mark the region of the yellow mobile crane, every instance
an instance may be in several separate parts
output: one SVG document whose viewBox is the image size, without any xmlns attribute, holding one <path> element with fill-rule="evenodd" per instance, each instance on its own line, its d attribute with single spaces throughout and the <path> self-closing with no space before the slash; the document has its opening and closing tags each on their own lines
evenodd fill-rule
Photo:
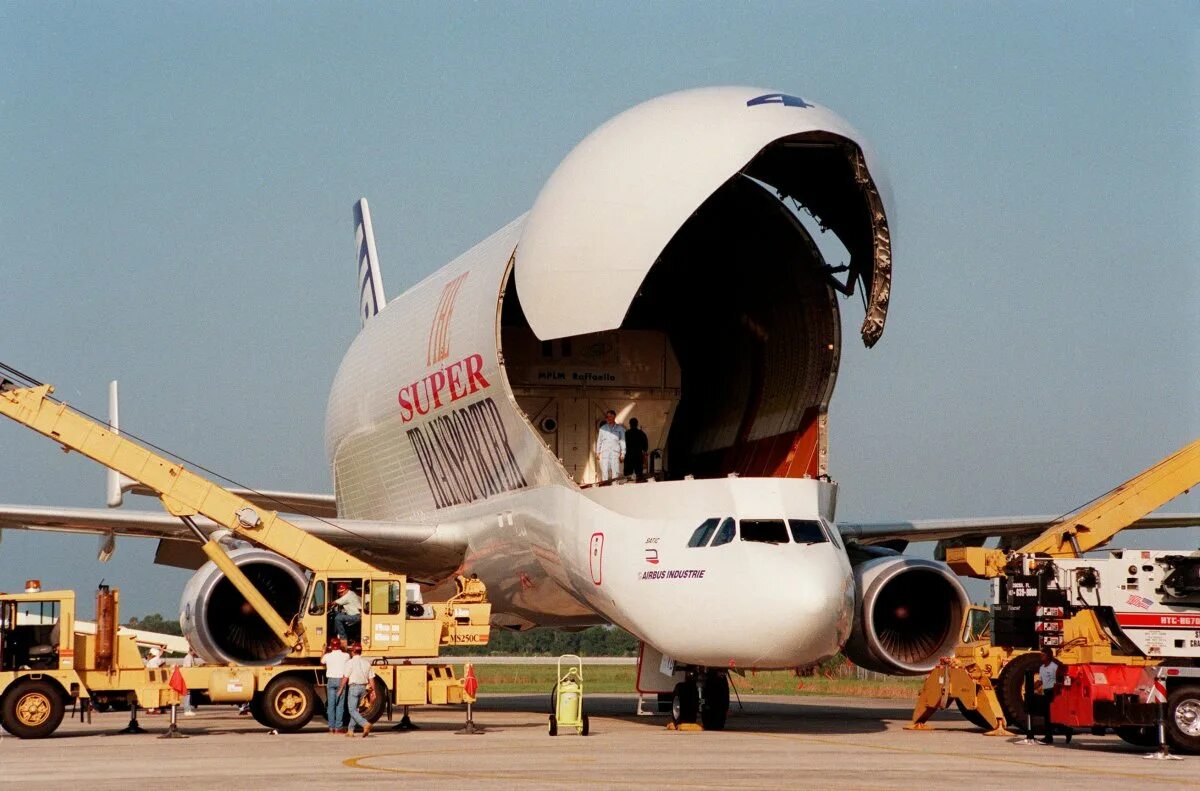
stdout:
<svg viewBox="0 0 1200 791">
<path fill-rule="evenodd" d="M 51 397 L 53 386 L 39 383 L 21 387 L 0 379 L 0 414 L 124 475 L 156 493 L 167 512 L 180 518 L 200 543 L 205 556 L 215 564 L 279 641 L 282 666 L 245 669 L 237 684 L 228 685 L 215 696 L 227 703 L 235 685 L 260 723 L 282 730 L 296 730 L 307 724 L 314 712 L 321 672 L 316 661 L 325 651 L 327 593 L 335 582 L 349 581 L 363 593 L 362 647 L 364 656 L 377 660 L 435 657 L 441 645 L 478 645 L 487 643 L 491 610 L 481 580 L 458 577 L 456 595 L 446 602 L 423 603 L 409 600 L 406 575 L 370 565 L 294 525 L 275 512 L 257 508 L 253 503 L 158 455 Z M 206 534 L 194 519 L 200 515 L 242 539 L 288 559 L 311 572 L 307 591 L 285 618 L 227 554 L 220 540 Z M 470 698 L 447 665 L 375 664 L 378 698 L 376 717 L 384 704 L 458 703 Z M 63 688 L 63 699 L 89 697 L 88 688 L 76 681 L 74 690 Z M 3 696 L 21 686 L 21 678 L 4 679 Z M 200 668 L 187 670 L 189 688 L 200 679 Z M 70 655 L 69 632 L 62 639 L 63 653 Z"/>
<path fill-rule="evenodd" d="M 1043 646 L 1057 647 L 1059 660 L 1068 665 L 1111 664 L 1130 666 L 1154 666 L 1163 661 L 1114 638 L 1113 626 L 1102 623 L 1095 608 L 1074 608 L 1065 600 L 1050 617 L 1042 617 L 1041 607 L 1003 606 L 1007 602 L 1029 599 L 1034 605 L 1046 603 L 1039 596 L 1038 580 L 1047 559 L 1076 558 L 1107 543 L 1117 533 L 1200 482 L 1200 440 L 1195 441 L 1079 510 L 1056 521 L 1035 538 L 1013 551 L 980 547 L 959 547 L 947 549 L 947 562 L 957 574 L 992 580 L 997 587 L 997 606 L 988 636 L 961 646 L 928 675 L 915 707 L 909 729 L 925 729 L 932 714 L 954 702 L 968 719 L 996 736 L 1008 734 L 1006 726 L 1024 728 L 1026 711 L 1023 689 L 1025 675 L 1039 664 L 1038 649 Z"/>
</svg>

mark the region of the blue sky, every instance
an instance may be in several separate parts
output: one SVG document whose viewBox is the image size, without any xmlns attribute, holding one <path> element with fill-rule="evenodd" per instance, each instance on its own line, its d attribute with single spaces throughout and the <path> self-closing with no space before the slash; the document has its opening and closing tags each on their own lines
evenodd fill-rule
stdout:
<svg viewBox="0 0 1200 791">
<path fill-rule="evenodd" d="M 469 4 L 0 4 L 0 359 L 58 386 L 63 399 L 101 415 L 109 378 L 121 379 L 125 426 L 198 462 L 261 488 L 330 490 L 322 436 L 327 387 L 358 326 L 350 206 L 362 194 L 370 199 L 389 298 L 525 210 L 563 155 L 602 121 L 647 98 L 687 87 L 741 83 L 793 93 L 836 109 L 868 136 L 885 163 L 895 194 L 895 289 L 885 338 L 870 352 L 857 341 L 858 299 L 844 303 L 845 354 L 832 409 L 832 465 L 845 520 L 1063 512 L 1098 494 L 1200 434 L 1200 9 L 1193 3 L 838 3 Z M 91 590 L 101 577 L 123 587 L 124 615 L 174 611 L 187 573 L 149 566 L 153 542 L 123 539 L 111 564 L 95 563 L 96 540 L 6 532 L 0 545 L 0 590 L 37 575 L 50 585 Z M 0 503 L 101 505 L 103 471 L 12 425 L 0 427 Z M 1130 536 L 1137 544 L 1196 547 L 1195 530 L 1172 536 Z M 1200 511 L 1195 493 L 1168 509 Z"/>
</svg>

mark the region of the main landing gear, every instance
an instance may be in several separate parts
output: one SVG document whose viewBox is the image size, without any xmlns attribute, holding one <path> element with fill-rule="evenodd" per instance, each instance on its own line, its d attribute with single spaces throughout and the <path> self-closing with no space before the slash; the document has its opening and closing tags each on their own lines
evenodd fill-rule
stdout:
<svg viewBox="0 0 1200 791">
<path fill-rule="evenodd" d="M 728 673 L 723 670 L 702 670 L 689 671 L 685 680 L 677 684 L 672 695 L 670 728 L 681 730 L 701 729 L 706 730 L 722 730 L 725 726 L 729 709 L 730 695 Z"/>
</svg>

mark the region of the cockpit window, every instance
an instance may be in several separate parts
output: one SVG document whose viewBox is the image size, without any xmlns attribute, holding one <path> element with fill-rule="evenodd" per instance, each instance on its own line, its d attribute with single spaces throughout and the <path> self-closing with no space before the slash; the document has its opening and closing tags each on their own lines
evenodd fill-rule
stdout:
<svg viewBox="0 0 1200 791">
<path fill-rule="evenodd" d="M 793 540 L 799 544 L 808 544 L 823 543 L 829 540 L 819 521 L 813 520 L 788 519 Z"/>
<path fill-rule="evenodd" d="M 744 519 L 740 521 L 742 541 L 776 544 L 788 543 L 788 531 L 784 521 L 780 519 L 766 520 L 750 520 Z"/>
<path fill-rule="evenodd" d="M 730 517 L 726 517 L 722 522 L 711 545 L 714 547 L 730 543 L 736 537 L 736 524 L 734 519 Z"/>
<path fill-rule="evenodd" d="M 703 547 L 707 545 L 720 522 L 720 518 L 710 518 L 701 524 L 693 533 L 688 543 L 688 547 Z"/>
</svg>

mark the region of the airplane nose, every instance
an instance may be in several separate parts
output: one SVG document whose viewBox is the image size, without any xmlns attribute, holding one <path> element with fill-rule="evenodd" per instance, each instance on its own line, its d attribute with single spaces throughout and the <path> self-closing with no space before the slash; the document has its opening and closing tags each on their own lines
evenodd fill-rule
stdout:
<svg viewBox="0 0 1200 791">
<path fill-rule="evenodd" d="M 848 637 L 852 625 L 853 581 L 848 565 L 838 562 L 836 556 L 825 558 L 831 548 L 821 547 L 806 551 L 812 555 L 799 565 L 791 561 L 771 580 L 762 600 L 770 603 L 763 609 L 771 616 L 758 625 L 763 650 L 753 664 L 764 667 L 794 666 L 808 664 L 835 654 Z"/>
</svg>

